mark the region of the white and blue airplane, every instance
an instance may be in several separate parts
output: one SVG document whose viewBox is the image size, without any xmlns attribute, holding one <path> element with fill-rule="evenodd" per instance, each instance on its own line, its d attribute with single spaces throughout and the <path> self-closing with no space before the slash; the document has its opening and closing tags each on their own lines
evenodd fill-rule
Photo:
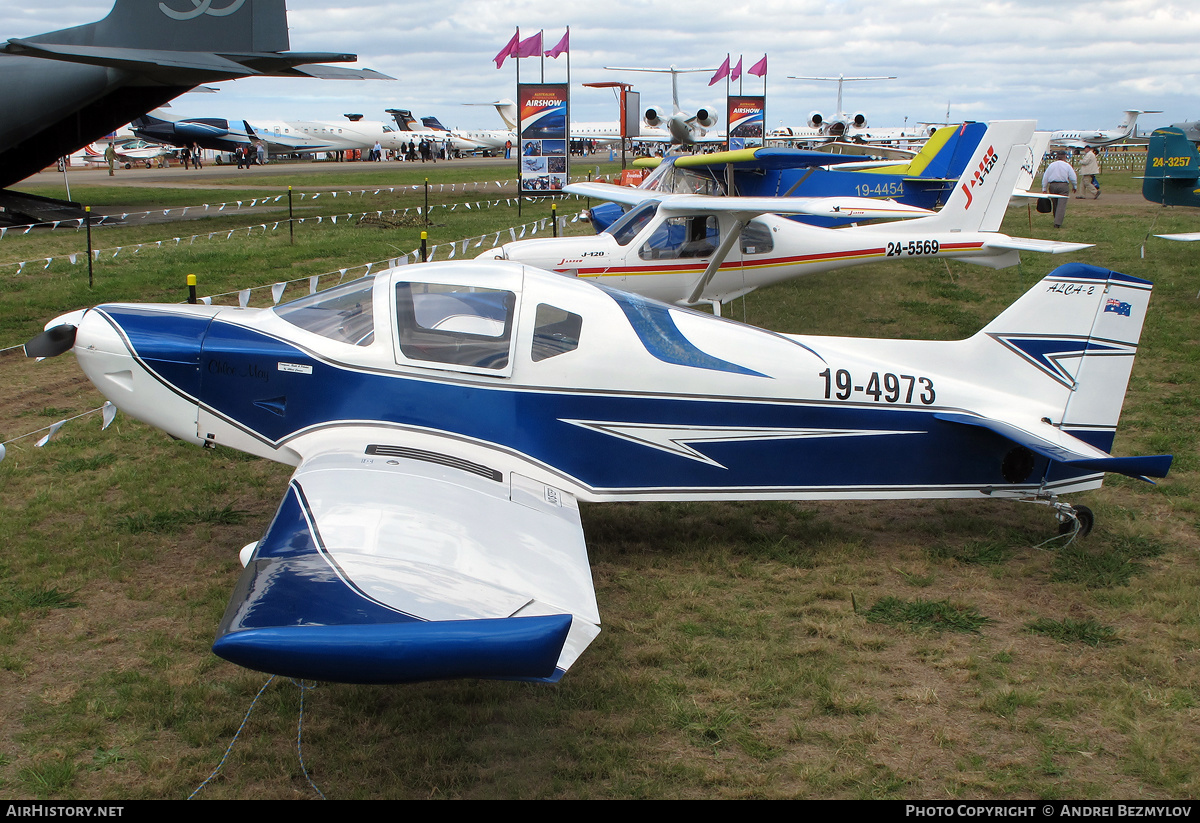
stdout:
<svg viewBox="0 0 1200 823">
<path fill-rule="evenodd" d="M 718 196 L 657 191 L 595 182 L 568 184 L 565 192 L 629 205 L 633 208 L 597 235 L 514 241 L 481 254 L 479 258 L 512 260 L 589 279 L 656 299 L 687 305 L 710 304 L 719 313 L 721 304 L 767 285 L 800 276 L 875 262 L 916 257 L 957 259 L 997 269 L 1018 264 L 1020 250 L 1056 254 L 1086 249 L 1090 244 L 1012 237 L 999 232 L 1010 198 L 1019 185 L 1027 185 L 1035 146 L 1045 147 L 1034 132 L 1035 121 L 996 121 L 989 124 L 943 208 L 935 214 L 883 198 L 815 198 Z M 914 217 L 896 222 L 831 228 L 803 224 L 777 215 L 797 213 L 818 214 L 863 220 L 881 217 Z M 820 213 L 821 205 L 836 212 Z"/>
<path fill-rule="evenodd" d="M 1105 471 L 1143 478 L 1166 476 L 1171 456 L 1115 457 L 1110 453 L 1151 290 L 1146 280 L 1080 264 L 1060 266 L 972 338 L 961 341 L 881 340 L 779 334 L 519 264 L 453 261 L 397 267 L 268 309 L 191 305 L 109 304 L 59 317 L 25 347 L 30 357 L 73 351 L 86 376 L 121 410 L 193 445 L 231 447 L 297 467 L 263 538 L 241 550 L 244 570 L 218 630 L 214 653 L 250 669 L 323 681 L 386 683 L 464 677 L 556 681 L 601 630 L 577 501 L 967 498 L 1031 501 L 1051 506 L 1064 533 L 1090 530 L 1092 515 L 1059 496 L 1101 486 Z"/>
</svg>

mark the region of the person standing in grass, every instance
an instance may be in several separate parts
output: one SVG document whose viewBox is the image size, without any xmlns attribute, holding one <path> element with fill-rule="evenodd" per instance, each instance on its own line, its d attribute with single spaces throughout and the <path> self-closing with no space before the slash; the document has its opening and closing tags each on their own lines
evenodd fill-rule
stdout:
<svg viewBox="0 0 1200 823">
<path fill-rule="evenodd" d="M 1100 172 L 1097 150 L 1093 146 L 1084 149 L 1084 156 L 1078 171 L 1079 183 L 1076 199 L 1083 199 L 1089 186 L 1095 190 L 1091 198 L 1096 200 L 1100 195 L 1100 188 L 1097 176 Z"/>
<path fill-rule="evenodd" d="M 1054 161 L 1049 164 L 1042 177 L 1042 192 L 1063 196 L 1053 198 L 1054 206 L 1053 215 L 1055 228 L 1061 228 L 1064 221 L 1068 197 L 1071 193 L 1077 189 L 1077 179 L 1076 172 L 1065 159 L 1065 153 L 1059 153 Z"/>
</svg>

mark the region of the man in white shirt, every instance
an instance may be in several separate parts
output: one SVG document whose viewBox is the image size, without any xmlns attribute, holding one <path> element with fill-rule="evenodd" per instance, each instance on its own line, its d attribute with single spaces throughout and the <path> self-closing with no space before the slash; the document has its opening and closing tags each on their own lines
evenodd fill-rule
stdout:
<svg viewBox="0 0 1200 823">
<path fill-rule="evenodd" d="M 1055 227 L 1060 229 L 1065 219 L 1065 214 L 1069 195 L 1077 189 L 1077 179 L 1076 172 L 1066 160 L 1064 153 L 1059 153 L 1042 175 L 1042 192 L 1063 196 L 1054 198 L 1054 207 L 1053 214 Z"/>
</svg>

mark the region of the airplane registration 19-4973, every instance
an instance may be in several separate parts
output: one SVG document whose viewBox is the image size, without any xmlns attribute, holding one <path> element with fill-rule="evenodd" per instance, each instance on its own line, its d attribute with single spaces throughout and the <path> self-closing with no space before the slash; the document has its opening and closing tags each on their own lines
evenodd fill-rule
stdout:
<svg viewBox="0 0 1200 823">
<path fill-rule="evenodd" d="M 226 446 L 297 466 L 277 513 L 262 539 L 243 550 L 244 571 L 218 631 L 214 652 L 248 668 L 317 680 L 378 683 L 461 677 L 557 680 L 599 632 L 600 620 L 576 501 L 930 498 L 1005 498 L 1045 503 L 1068 530 L 1090 520 L 1058 495 L 1099 487 L 1105 472 L 1164 477 L 1171 456 L 1113 457 L 1111 449 L 1151 290 L 1145 280 L 1076 263 L 1058 268 L 973 337 L 962 341 L 879 340 L 779 334 L 512 262 L 449 262 L 399 267 L 269 309 L 208 306 L 111 304 L 61 317 L 26 346 L 29 356 L 49 356 L 72 349 L 87 376 L 118 408 L 192 444 Z"/>
</svg>

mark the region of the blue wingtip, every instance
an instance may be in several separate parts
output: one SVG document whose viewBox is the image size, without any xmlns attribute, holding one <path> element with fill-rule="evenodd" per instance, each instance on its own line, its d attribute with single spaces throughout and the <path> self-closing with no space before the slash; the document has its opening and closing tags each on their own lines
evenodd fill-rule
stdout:
<svg viewBox="0 0 1200 823">
<path fill-rule="evenodd" d="M 212 647 L 215 654 L 245 668 L 301 679 L 362 684 L 392 684 L 456 678 L 511 679 L 553 681 L 560 675 L 556 667 L 572 621 L 571 614 L 452 621 L 357 625 L 328 625 L 286 626 L 235 631 L 219 637 Z"/>
</svg>

